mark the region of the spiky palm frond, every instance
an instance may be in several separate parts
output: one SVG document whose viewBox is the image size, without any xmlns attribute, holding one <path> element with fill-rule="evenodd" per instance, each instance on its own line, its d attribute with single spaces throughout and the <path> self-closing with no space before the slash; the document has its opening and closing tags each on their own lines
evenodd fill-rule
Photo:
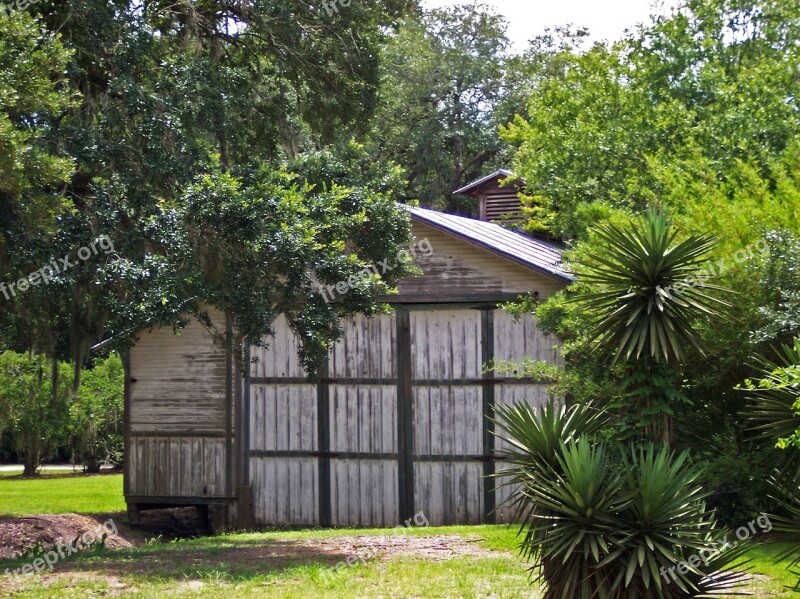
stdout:
<svg viewBox="0 0 800 599">
<path fill-rule="evenodd" d="M 785 476 L 778 474 L 770 479 L 770 483 L 773 489 L 773 494 L 769 496 L 786 510 L 786 515 L 774 515 L 770 516 L 773 526 L 773 530 L 782 534 L 779 540 L 792 542 L 791 547 L 780 555 L 779 559 L 791 559 L 789 568 L 790 572 L 799 578 L 793 590 L 800 591 L 800 482 L 796 479 L 786 480 Z"/>
<path fill-rule="evenodd" d="M 784 345 L 778 351 L 778 361 L 759 359 L 760 379 L 748 386 L 751 392 L 747 415 L 754 424 L 752 430 L 757 431 L 759 438 L 769 440 L 790 440 L 796 436 L 800 430 L 800 417 L 797 406 L 800 395 L 800 338 L 791 346 Z"/>
<path fill-rule="evenodd" d="M 713 291 L 726 291 L 719 286 L 702 282 L 697 277 L 716 240 L 711 236 L 693 235 L 680 242 L 676 241 L 677 234 L 666 214 L 651 207 L 636 228 L 628 230 L 609 223 L 594 230 L 604 249 L 590 254 L 582 264 L 581 280 L 597 286 L 599 290 L 577 298 L 586 309 L 596 314 L 589 340 L 598 342 L 594 349 L 613 362 L 642 358 L 677 363 L 685 362 L 689 346 L 703 353 L 703 346 L 694 326 L 698 317 L 717 317 L 727 302 L 708 294 Z"/>
<path fill-rule="evenodd" d="M 686 454 L 678 455 L 653 445 L 632 451 L 624 460 L 614 460 L 607 445 L 594 441 L 591 435 L 602 427 L 604 416 L 584 406 L 559 407 L 549 404 L 537 409 L 523 403 L 497 409 L 498 433 L 508 448 L 500 453 L 511 464 L 499 476 L 509 476 L 515 488 L 511 498 L 517 520 L 521 523 L 521 554 L 532 562 L 531 569 L 545 585 L 545 599 L 581 598 L 636 599 L 665 599 L 721 595 L 743 580 L 736 561 L 747 548 L 747 543 L 728 548 L 710 557 L 703 567 L 693 566 L 682 573 L 676 566 L 705 551 L 706 558 L 728 532 L 718 529 L 712 514 L 706 509 L 698 479 L 701 473 L 687 462 Z"/>
</svg>

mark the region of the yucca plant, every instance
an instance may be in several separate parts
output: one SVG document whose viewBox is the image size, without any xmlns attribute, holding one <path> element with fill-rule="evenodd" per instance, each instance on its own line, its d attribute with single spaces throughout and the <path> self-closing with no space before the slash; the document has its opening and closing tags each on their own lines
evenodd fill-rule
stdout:
<svg viewBox="0 0 800 599">
<path fill-rule="evenodd" d="M 692 348 L 703 354 L 704 348 L 696 329 L 697 319 L 718 317 L 727 303 L 708 293 L 725 289 L 708 282 L 702 268 L 715 244 L 715 237 L 708 235 L 691 235 L 679 242 L 678 233 L 665 213 L 656 208 L 650 208 L 638 222 L 626 229 L 609 222 L 594 229 L 597 248 L 578 261 L 580 281 L 590 286 L 590 291 L 574 298 L 591 317 L 591 329 L 586 339 L 595 354 L 611 364 L 622 363 L 627 367 L 626 389 L 639 417 L 645 422 L 644 432 L 652 439 L 669 445 L 672 429 L 670 404 L 679 393 L 678 367 L 687 360 L 688 351 Z M 668 388 L 642 389 L 630 381 L 663 379 L 665 366 L 673 372 L 667 374 Z"/>
<path fill-rule="evenodd" d="M 716 317 L 727 303 L 711 295 L 708 291 L 727 291 L 698 277 L 715 243 L 715 237 L 708 235 L 692 235 L 681 241 L 677 241 L 678 233 L 664 212 L 656 208 L 650 208 L 636 226 L 624 228 L 608 223 L 593 230 L 603 249 L 590 254 L 582 263 L 585 267 L 580 276 L 583 282 L 596 285 L 598 289 L 579 298 L 582 305 L 596 315 L 589 339 L 597 342 L 594 349 L 612 362 L 644 359 L 658 362 L 683 363 L 690 346 L 702 353 L 705 349 L 694 327 L 697 317 Z"/>
<path fill-rule="evenodd" d="M 800 337 L 791 346 L 782 346 L 777 352 L 777 360 L 759 359 L 760 379 L 745 381 L 744 387 L 750 391 L 750 403 L 746 412 L 759 438 L 773 441 L 788 453 L 786 461 L 768 481 L 774 490 L 771 496 L 784 510 L 788 515 L 770 515 L 775 531 L 782 533 L 781 541 L 794 540 L 794 546 L 780 557 L 792 559 L 790 567 L 799 580 L 794 589 L 800 591 Z"/>
<path fill-rule="evenodd" d="M 590 406 L 559 407 L 551 402 L 538 409 L 523 403 L 497 408 L 497 432 L 510 449 L 500 452 L 510 467 L 501 473 L 515 489 L 509 499 L 520 525 L 520 553 L 530 561 L 534 580 L 545 584 L 545 599 L 670 598 L 712 596 L 728 591 L 741 580 L 741 573 L 730 565 L 747 549 L 745 543 L 710 556 L 716 541 L 729 532 L 718 528 L 712 514 L 705 508 L 704 495 L 697 480 L 701 472 L 687 464 L 687 454 L 678 455 L 652 445 L 618 456 L 595 435 L 607 418 Z M 692 555 L 704 555 L 708 562 L 701 568 L 688 562 Z M 677 566 L 686 560 L 688 566 L 683 573 Z"/>
<path fill-rule="evenodd" d="M 785 541 L 793 541 L 789 549 L 779 556 L 779 559 L 790 559 L 789 571 L 798 578 L 793 590 L 800 592 L 800 482 L 795 478 L 786 477 L 785 474 L 778 473 L 769 480 L 774 490 L 771 496 L 785 511 L 785 515 L 770 515 L 774 531 L 783 534 L 776 540 Z"/>
<path fill-rule="evenodd" d="M 777 441 L 778 445 L 784 449 L 792 447 L 800 451 L 800 337 L 791 347 L 784 345 L 777 352 L 779 357 L 774 361 L 759 358 L 760 376 L 756 381 L 747 380 L 744 387 L 751 391 L 748 417 L 754 424 L 753 428 L 761 439 Z"/>
</svg>

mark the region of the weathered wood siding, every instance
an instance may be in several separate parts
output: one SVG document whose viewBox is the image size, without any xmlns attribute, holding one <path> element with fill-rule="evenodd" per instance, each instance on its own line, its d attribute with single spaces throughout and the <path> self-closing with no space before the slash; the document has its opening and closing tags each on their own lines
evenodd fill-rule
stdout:
<svg viewBox="0 0 800 599">
<path fill-rule="evenodd" d="M 393 349 L 394 321 L 392 315 L 373 318 L 358 317 L 344 323 L 345 334 L 332 350 L 326 370 L 324 387 L 307 382 L 297 362 L 297 343 L 282 317 L 275 322 L 276 338 L 267 340 L 268 347 L 257 351 L 258 362 L 251 368 L 251 472 L 256 520 L 260 524 L 292 524 L 382 526 L 395 525 L 397 510 L 397 443 L 395 366 Z M 320 505 L 323 485 L 325 506 Z"/>
<path fill-rule="evenodd" d="M 440 310 L 410 311 L 413 411 L 414 509 L 423 511 L 432 524 L 476 524 L 484 520 L 482 464 L 476 459 L 484 454 L 482 433 L 483 415 L 481 378 L 482 362 L 481 311 L 472 309 L 453 308 Z M 471 461 L 461 462 L 469 457 Z"/>
<path fill-rule="evenodd" d="M 539 404 L 546 399 L 546 385 L 527 380 L 503 379 L 482 367 L 492 360 L 557 359 L 554 340 L 542 335 L 531 316 L 517 321 L 494 306 L 508 294 L 535 292 L 545 299 L 565 283 L 415 221 L 414 235 L 429 242 L 430 254 L 417 253 L 417 264 L 425 274 L 402 281 L 392 314 L 352 318 L 343 323 L 344 335 L 331 351 L 317 381 L 310 381 L 300 365 L 297 342 L 283 317 L 278 318 L 265 348 L 250 347 L 253 359 L 242 386 L 235 386 L 232 361 L 199 323 L 192 323 L 177 337 L 170 330 L 156 329 L 142 333 L 130 356 L 125 494 L 134 503 L 187 503 L 249 496 L 247 485 L 251 486 L 253 514 L 258 525 L 395 526 L 422 510 L 432 525 L 508 520 L 507 510 L 494 508 L 507 496 L 491 476 L 498 469 L 491 417 L 494 405 L 523 400 Z M 212 315 L 220 331 L 225 330 L 222 314 Z M 234 423 L 241 420 L 244 433 L 235 439 Z M 246 408 L 233 415 L 233 406 L 239 403 Z"/>
<path fill-rule="evenodd" d="M 251 365 L 250 420 L 250 471 L 256 522 L 260 524 L 281 524 L 318 525 L 319 502 L 317 474 L 319 459 L 310 455 L 318 449 L 317 397 L 316 386 L 309 383 L 293 384 L 293 381 L 304 380 L 305 374 L 299 361 L 296 339 L 287 324 L 283 315 L 274 323 L 275 336 L 268 339 L 269 347 L 252 350 L 257 362 Z"/>
<path fill-rule="evenodd" d="M 213 343 L 212 334 L 197 321 L 191 323 L 176 336 L 171 328 L 158 328 L 140 332 L 138 341 L 129 354 L 130 375 L 128 404 L 127 459 L 125 487 L 125 496 L 160 498 L 204 498 L 225 497 L 231 494 L 230 467 L 228 459 L 229 420 L 226 416 L 228 368 L 225 350 Z M 224 317 L 218 312 L 211 312 L 214 323 L 224 332 Z"/>
<path fill-rule="evenodd" d="M 203 498 L 224 497 L 226 493 L 225 443 L 223 439 L 182 436 L 160 437 L 139 437 L 133 436 L 130 441 L 129 459 L 130 469 L 127 482 L 129 490 L 127 494 L 132 496 Z"/>
<path fill-rule="evenodd" d="M 505 360 L 529 357 L 551 360 L 556 356 L 553 340 L 542 336 L 531 316 L 516 322 L 511 316 L 490 307 L 449 306 L 405 306 L 389 315 L 353 318 L 343 323 L 344 336 L 331 351 L 319 385 L 307 380 L 297 362 L 297 345 L 283 318 L 275 322 L 276 338 L 268 340 L 268 347 L 253 350 L 258 359 L 250 368 L 250 466 L 256 521 L 260 525 L 396 526 L 413 514 L 422 510 L 432 525 L 493 521 L 495 504 L 504 497 L 488 474 L 494 472 L 492 426 L 488 418 L 492 401 L 507 403 L 518 399 L 540 403 L 546 400 L 546 386 L 528 381 L 496 379 L 482 367 L 493 356 Z M 508 517 L 500 508 L 500 520 Z"/>
<path fill-rule="evenodd" d="M 401 282 L 399 290 L 400 297 L 428 298 L 432 302 L 441 302 L 460 297 L 531 292 L 537 292 L 543 300 L 564 287 L 564 281 L 523 268 L 511 260 L 493 254 L 470 243 L 422 223 L 414 221 L 413 232 L 417 240 L 428 239 L 433 250 L 427 254 L 418 251 L 415 263 L 423 272 L 425 276 L 411 277 Z"/>
<path fill-rule="evenodd" d="M 548 362 L 552 364 L 563 365 L 563 359 L 558 349 L 560 345 L 558 339 L 539 330 L 535 318 L 528 316 L 518 319 L 506 312 L 499 310 L 494 313 L 494 337 L 495 357 L 498 362 L 522 363 L 526 359 Z M 547 384 L 541 383 L 508 383 L 495 385 L 495 405 L 508 405 L 520 402 L 526 402 L 536 405 L 542 405 L 548 401 Z M 498 486 L 496 494 L 497 518 L 498 522 L 509 522 L 512 518 L 512 510 L 507 500 L 514 488 L 504 484 L 507 480 L 500 477 L 498 481 Z M 499 451 L 505 448 L 506 444 L 502 438 L 495 438 L 495 449 Z M 502 463 L 497 464 L 497 473 L 502 472 Z"/>
</svg>

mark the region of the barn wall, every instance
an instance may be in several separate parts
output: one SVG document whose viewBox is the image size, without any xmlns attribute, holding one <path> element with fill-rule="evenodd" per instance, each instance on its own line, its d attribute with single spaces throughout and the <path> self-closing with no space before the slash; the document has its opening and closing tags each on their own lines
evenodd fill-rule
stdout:
<svg viewBox="0 0 800 599">
<path fill-rule="evenodd" d="M 344 335 L 331 351 L 318 382 L 308 380 L 299 360 L 296 341 L 282 316 L 274 323 L 275 334 L 262 349 L 254 347 L 244 386 L 235 386 L 236 370 L 227 352 L 213 344 L 212 335 L 197 321 L 175 336 L 170 328 L 145 331 L 130 353 L 127 398 L 127 452 L 125 493 L 129 503 L 196 503 L 232 500 L 252 490 L 252 513 L 258 525 L 395 526 L 422 509 L 432 524 L 475 523 L 509 519 L 501 504 L 505 496 L 490 476 L 500 468 L 493 459 L 496 442 L 490 420 L 494 404 L 525 400 L 541 404 L 546 398 L 545 386 L 532 381 L 497 378 L 482 367 L 492 359 L 521 360 L 524 356 L 556 361 L 555 340 L 541 334 L 531 316 L 518 321 L 494 308 L 494 298 L 531 290 L 545 298 L 564 286 L 562 281 L 530 270 L 421 223 L 414 223 L 414 235 L 429 242 L 433 253 L 416 257 L 425 276 L 404 280 L 392 314 L 353 318 L 343 323 Z M 211 313 L 219 331 L 226 329 L 222 313 Z M 237 418 L 241 418 L 243 434 L 235 438 Z M 232 409 L 241 402 L 243 409 L 236 415 Z"/>
<path fill-rule="evenodd" d="M 456 237 L 443 233 L 428 225 L 415 221 L 413 225 L 413 234 L 419 240 L 428 238 L 433 251 L 427 256 L 419 252 L 414 263 L 423 271 L 424 276 L 410 277 L 399 284 L 400 297 L 428 298 L 432 302 L 441 302 L 469 296 L 495 296 L 499 293 L 514 294 L 524 291 L 538 292 L 540 298 L 545 299 L 564 287 L 564 281 L 523 268 L 511 260 L 493 254 Z"/>
<path fill-rule="evenodd" d="M 251 349 L 258 360 L 250 369 L 250 468 L 257 525 L 396 526 L 421 509 L 433 525 L 483 522 L 508 519 L 507 509 L 493 510 L 505 497 L 488 475 L 494 474 L 492 425 L 487 417 L 495 400 L 505 404 L 519 399 L 540 403 L 546 400 L 546 385 L 525 380 L 497 379 L 482 366 L 493 357 L 520 360 L 525 356 L 556 360 L 555 340 L 542 334 L 530 316 L 514 322 L 513 317 L 490 307 L 440 306 L 400 307 L 393 314 L 354 318 L 344 322 L 344 336 L 331 352 L 318 385 L 306 380 L 296 361 L 296 343 L 282 316 L 275 324 L 276 336 L 266 348 Z"/>
<path fill-rule="evenodd" d="M 176 336 L 171 328 L 157 328 L 139 333 L 139 342 L 130 350 L 127 408 L 127 452 L 125 492 L 133 504 L 141 499 L 178 498 L 206 499 L 230 497 L 233 493 L 231 442 L 233 431 L 230 397 L 226 391 L 231 375 L 225 350 L 214 344 L 211 333 L 199 322 L 193 321 Z M 212 311 L 211 316 L 219 331 L 225 331 L 224 315 Z"/>
</svg>

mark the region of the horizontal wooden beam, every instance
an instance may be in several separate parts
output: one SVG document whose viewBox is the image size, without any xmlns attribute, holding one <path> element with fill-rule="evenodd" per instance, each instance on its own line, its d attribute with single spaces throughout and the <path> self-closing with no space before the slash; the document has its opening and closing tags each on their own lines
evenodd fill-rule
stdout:
<svg viewBox="0 0 800 599">
<path fill-rule="evenodd" d="M 226 431 L 195 431 L 187 430 L 165 431 L 130 431 L 129 438 L 179 438 L 183 439 L 188 438 L 226 438 Z"/>
<path fill-rule="evenodd" d="M 424 387 L 453 386 L 512 385 L 552 385 L 555 381 L 549 380 L 542 380 L 530 378 L 521 378 L 507 377 L 488 380 L 479 378 L 453 379 L 417 379 L 411 381 L 412 386 Z M 325 377 L 318 380 L 319 383 L 330 385 L 353 385 L 376 386 L 387 386 L 396 385 L 396 379 L 370 378 Z M 253 377 L 250 385 L 316 385 L 317 383 L 302 377 Z"/>
<path fill-rule="evenodd" d="M 462 304 L 469 303 L 489 303 L 498 304 L 516 300 L 531 293 L 530 289 L 512 293 L 504 292 L 485 294 L 465 294 L 461 295 L 451 294 L 412 294 L 382 295 L 377 298 L 379 302 L 392 305 L 400 305 L 407 306 L 409 310 L 428 308 L 434 306 L 438 308 L 446 308 L 448 304 L 463 307 Z M 416 303 L 420 306 L 412 306 Z"/>
<path fill-rule="evenodd" d="M 398 453 L 339 452 L 333 451 L 324 452 L 316 451 L 286 450 L 251 450 L 249 456 L 256 458 L 267 458 L 271 459 L 288 458 L 306 459 L 323 458 L 334 460 L 347 460 L 380 461 L 396 460 L 400 457 Z M 470 455 L 448 454 L 428 454 L 426 455 L 412 455 L 413 462 L 439 462 L 443 463 L 460 462 L 481 462 L 501 461 L 504 459 L 494 455 Z"/>
<path fill-rule="evenodd" d="M 126 503 L 133 504 L 154 504 L 167 507 L 198 505 L 205 505 L 222 502 L 236 501 L 236 497 L 230 496 L 207 496 L 203 497 L 195 496 L 179 496 L 157 495 L 125 495 Z"/>
</svg>

